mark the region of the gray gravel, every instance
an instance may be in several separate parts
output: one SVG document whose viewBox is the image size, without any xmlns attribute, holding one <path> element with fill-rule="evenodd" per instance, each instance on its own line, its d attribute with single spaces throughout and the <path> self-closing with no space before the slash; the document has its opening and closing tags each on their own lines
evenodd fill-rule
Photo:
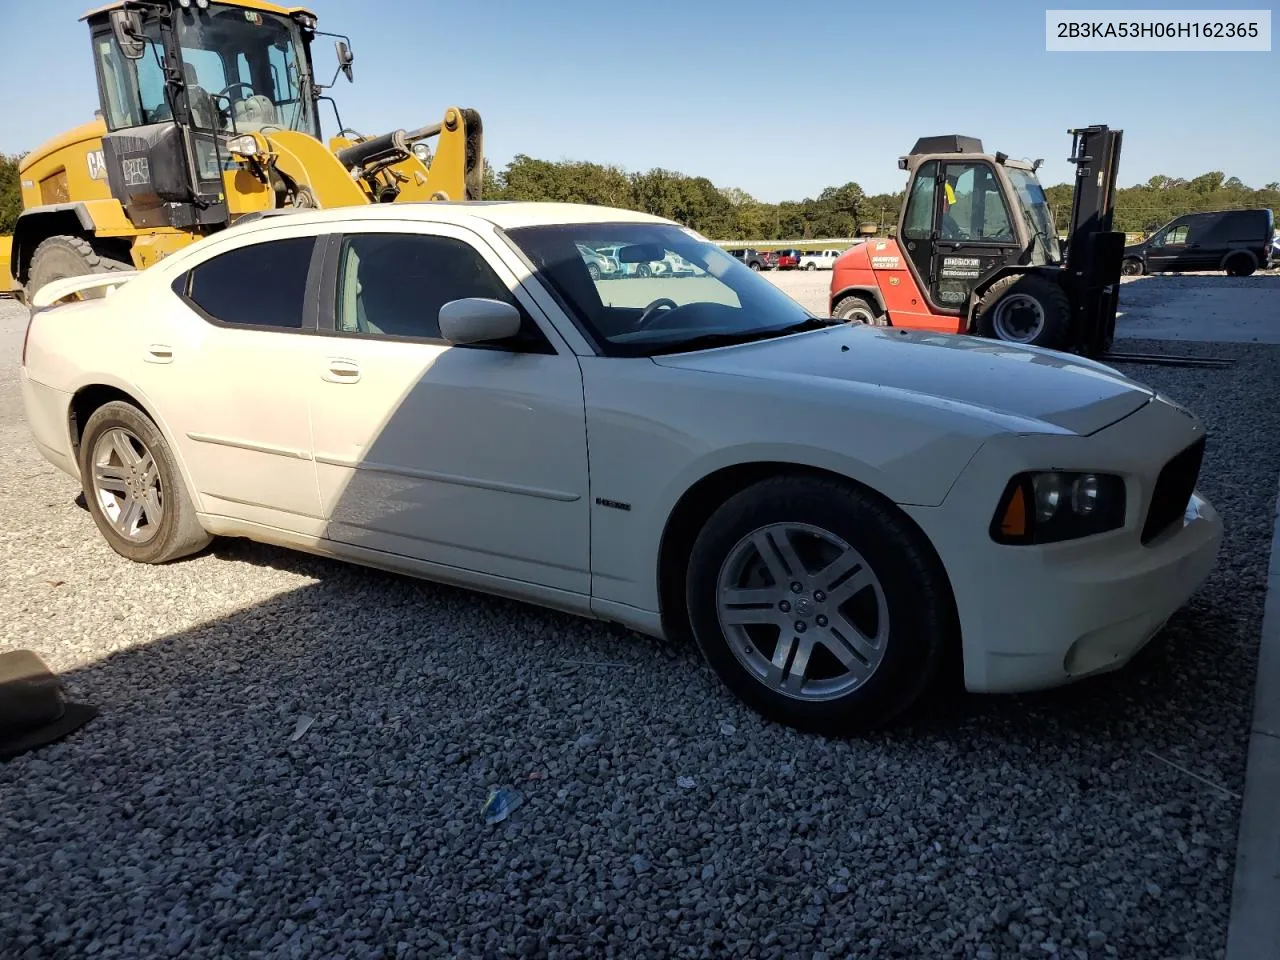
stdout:
<svg viewBox="0 0 1280 960">
<path fill-rule="evenodd" d="M 5 580 L 3 646 L 33 646 L 103 713 L 71 740 L 0 766 L 0 956 L 7 958 L 563 956 L 692 957 L 1211 957 L 1223 955 L 1255 655 L 1280 454 L 1280 348 L 1256 348 L 1231 371 L 1143 369 L 1138 374 L 1203 414 L 1211 428 L 1204 487 L 1230 525 L 1221 571 L 1130 670 L 1065 690 L 1026 698 L 945 697 L 911 726 L 856 742 L 829 742 L 767 725 L 726 694 L 693 652 L 522 605 L 242 543 L 222 543 L 212 552 L 159 569 L 130 565 L 109 552 L 73 499 L 74 485 L 37 459 L 12 404 L 12 364 L 0 384 L 0 576 Z M 524 800 L 505 821 L 488 827 L 481 809 L 493 788 L 514 789 Z M 17 349 L 13 311 L 0 303 L 6 357 Z M 1164 345 L 1158 347 L 1246 356 L 1246 346 Z"/>
</svg>

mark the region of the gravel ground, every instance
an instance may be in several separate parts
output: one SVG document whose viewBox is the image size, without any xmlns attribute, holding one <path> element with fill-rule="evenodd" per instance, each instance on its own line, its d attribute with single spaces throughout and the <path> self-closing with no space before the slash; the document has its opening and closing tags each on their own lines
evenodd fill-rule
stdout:
<svg viewBox="0 0 1280 960">
<path fill-rule="evenodd" d="M 20 314 L 0 301 L 4 366 L 0 380 L 0 576 L 4 581 L 5 646 L 36 648 L 101 715 L 69 740 L 0 766 L 0 956 L 7 958 L 567 956 L 704 957 L 1222 957 L 1279 456 L 1280 348 L 1214 347 L 1241 360 L 1232 371 L 1143 368 L 1137 373 L 1205 416 L 1211 432 L 1203 490 L 1225 514 L 1229 533 L 1219 573 L 1128 670 L 1063 690 L 1025 698 L 943 697 L 911 725 L 861 740 L 834 743 L 773 727 L 737 705 L 691 651 L 527 606 L 247 544 L 227 542 L 196 558 L 162 567 L 132 566 L 110 552 L 74 501 L 75 484 L 46 466 L 29 445 L 12 389 Z M 514 788 L 525 799 L 507 821 L 487 826 L 480 808 L 492 787 Z"/>
</svg>

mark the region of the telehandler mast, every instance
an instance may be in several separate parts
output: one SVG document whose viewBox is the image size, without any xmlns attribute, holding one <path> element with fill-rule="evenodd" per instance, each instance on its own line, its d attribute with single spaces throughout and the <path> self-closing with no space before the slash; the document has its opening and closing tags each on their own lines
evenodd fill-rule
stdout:
<svg viewBox="0 0 1280 960">
<path fill-rule="evenodd" d="M 367 137 L 344 127 L 328 91 L 341 73 L 351 82 L 354 59 L 348 38 L 318 31 L 316 15 L 304 7 L 283 7 L 261 0 L 118 0 L 87 13 L 100 105 L 96 119 L 50 140 L 25 156 L 19 164 L 23 209 L 11 238 L 0 238 L 0 290 L 28 299 L 45 283 L 68 276 L 142 268 L 244 216 L 287 207 L 330 207 L 403 201 L 480 199 L 483 172 L 482 123 L 475 110 L 448 107 L 440 123 Z M 315 82 L 311 44 L 321 35 L 335 37 L 338 70 L 328 85 Z M 319 118 L 321 101 L 330 103 L 340 131 L 324 143 Z"/>
</svg>

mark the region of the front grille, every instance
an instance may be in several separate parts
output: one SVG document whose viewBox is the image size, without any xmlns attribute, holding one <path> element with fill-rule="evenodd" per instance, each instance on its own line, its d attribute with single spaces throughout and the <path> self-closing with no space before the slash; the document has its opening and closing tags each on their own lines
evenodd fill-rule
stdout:
<svg viewBox="0 0 1280 960">
<path fill-rule="evenodd" d="M 1172 458 L 1163 468 L 1156 481 L 1141 536 L 1141 543 L 1147 544 L 1183 518 L 1186 508 L 1195 489 L 1202 463 L 1206 440 L 1204 435 Z"/>
</svg>

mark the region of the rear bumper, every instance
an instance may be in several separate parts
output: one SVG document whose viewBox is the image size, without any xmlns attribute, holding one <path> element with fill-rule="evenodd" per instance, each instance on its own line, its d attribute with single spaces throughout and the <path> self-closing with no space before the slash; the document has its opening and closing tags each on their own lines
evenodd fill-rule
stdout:
<svg viewBox="0 0 1280 960">
<path fill-rule="evenodd" d="M 1140 535 L 1156 479 L 1164 463 L 1203 434 L 1198 424 L 1170 406 L 1157 402 L 1092 437 L 1014 437 L 1003 450 L 982 450 L 958 481 L 943 505 L 935 508 L 907 508 L 933 540 L 951 581 L 961 625 L 966 688 L 975 692 L 1010 693 L 1054 687 L 1124 666 L 1162 627 L 1214 570 L 1224 527 L 1214 507 L 1194 493 L 1183 516 L 1145 546 Z M 991 540 L 987 529 L 1005 482 L 1022 469 L 1080 469 L 1124 475 L 1128 492 L 1126 524 L 1122 530 L 1076 541 L 1040 546 L 1003 547 Z"/>
<path fill-rule="evenodd" d="M 32 380 L 25 369 L 21 369 L 19 379 L 25 415 L 34 444 L 46 460 L 71 476 L 78 478 L 79 472 L 71 442 L 68 415 L 72 398 L 70 394 Z"/>
</svg>

